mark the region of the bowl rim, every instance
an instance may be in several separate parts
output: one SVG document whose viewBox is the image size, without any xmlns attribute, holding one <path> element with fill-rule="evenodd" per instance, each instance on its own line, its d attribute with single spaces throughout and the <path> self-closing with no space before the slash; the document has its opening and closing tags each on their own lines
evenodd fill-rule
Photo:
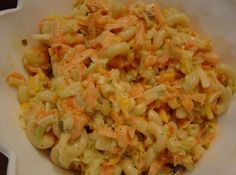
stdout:
<svg viewBox="0 0 236 175">
<path fill-rule="evenodd" d="M 16 175 L 16 166 L 20 164 L 19 162 L 15 162 L 19 160 L 17 156 L 16 158 L 17 152 L 10 148 L 14 148 L 13 145 L 8 144 L 0 143 L 0 151 L 4 153 L 8 158 L 9 159 L 8 164 L 7 175 Z M 15 15 L 18 15 L 18 12 L 23 12 L 25 11 L 20 9 L 23 7 L 23 4 L 18 4 L 24 2 L 25 8 L 27 5 L 27 1 L 19 0 L 18 1 L 17 8 L 13 9 L 6 10 L 2 11 L 0 11 L 0 20 L 1 18 L 2 12 L 4 12 L 3 17 L 8 17 L 12 16 L 11 14 Z M 5 143 L 8 143 L 6 137 Z M 0 142 L 5 140 L 3 140 L 2 141 L 0 136 Z M 7 16 L 9 13 L 11 15 Z M 17 13 L 14 14 L 14 12 L 15 12 Z M 4 15 L 7 14 L 6 16 Z M 1 136 L 1 133 L 0 135 Z M 209 150 L 208 151 L 209 153 Z"/>
<path fill-rule="evenodd" d="M 2 140 L 0 144 L 0 152 L 4 154 L 8 159 L 7 171 L 7 175 L 16 175 L 16 155 L 12 148 Z"/>
</svg>

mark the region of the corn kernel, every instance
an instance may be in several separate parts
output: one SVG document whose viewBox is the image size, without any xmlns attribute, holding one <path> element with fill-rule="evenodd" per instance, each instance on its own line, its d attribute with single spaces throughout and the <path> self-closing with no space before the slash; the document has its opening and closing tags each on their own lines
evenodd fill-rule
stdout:
<svg viewBox="0 0 236 175">
<path fill-rule="evenodd" d="M 160 109 L 159 112 L 163 122 L 168 123 L 168 122 L 170 119 L 170 117 L 164 109 Z"/>
<path fill-rule="evenodd" d="M 211 104 L 207 103 L 205 106 L 205 111 L 208 119 L 211 120 L 214 118 L 214 113 L 213 115 Z"/>
</svg>

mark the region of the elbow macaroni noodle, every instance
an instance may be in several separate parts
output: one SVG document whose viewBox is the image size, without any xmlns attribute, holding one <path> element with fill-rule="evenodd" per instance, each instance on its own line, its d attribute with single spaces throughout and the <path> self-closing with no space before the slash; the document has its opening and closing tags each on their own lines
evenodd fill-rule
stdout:
<svg viewBox="0 0 236 175">
<path fill-rule="evenodd" d="M 164 174 L 172 174 L 177 166 L 183 169 L 192 169 L 209 145 L 216 134 L 216 117 L 226 112 L 236 86 L 236 73 L 229 65 L 220 64 L 208 40 L 201 38 L 192 28 L 187 16 L 173 8 L 167 9 L 162 9 L 156 4 L 148 4 L 138 1 L 130 1 L 123 3 L 117 0 L 77 0 L 72 13 L 63 17 L 56 16 L 46 17 L 39 22 L 39 34 L 34 35 L 34 39 L 39 40 L 38 45 L 25 48 L 23 59 L 24 66 L 29 73 L 28 80 L 18 73 L 11 73 L 7 78 L 8 84 L 18 89 L 18 98 L 21 105 L 20 122 L 26 130 L 27 137 L 34 146 L 40 149 L 49 149 L 51 159 L 57 166 L 87 175 L 114 175 Z"/>
</svg>

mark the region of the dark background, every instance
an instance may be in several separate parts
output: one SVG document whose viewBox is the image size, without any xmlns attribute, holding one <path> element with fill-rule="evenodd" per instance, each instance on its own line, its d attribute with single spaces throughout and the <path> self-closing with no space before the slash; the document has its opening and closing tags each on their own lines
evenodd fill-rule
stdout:
<svg viewBox="0 0 236 175">
<path fill-rule="evenodd" d="M 8 160 L 4 155 L 0 153 L 0 175 L 5 175 L 6 173 L 7 164 Z"/>
<path fill-rule="evenodd" d="M 6 9 L 9 8 L 15 8 L 17 5 L 17 0 L 0 0 L 0 10 Z"/>
<path fill-rule="evenodd" d="M 9 9 L 14 8 L 17 6 L 17 0 L 0 0 L 0 11 L 5 9 Z M 1 152 L 0 154 L 0 175 L 6 175 L 6 172 L 8 160 L 6 156 L 4 156 Z"/>
</svg>

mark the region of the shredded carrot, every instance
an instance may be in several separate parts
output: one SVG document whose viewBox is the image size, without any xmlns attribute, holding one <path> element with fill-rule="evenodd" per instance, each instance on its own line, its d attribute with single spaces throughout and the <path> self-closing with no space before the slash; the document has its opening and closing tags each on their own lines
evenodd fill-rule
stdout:
<svg viewBox="0 0 236 175">
<path fill-rule="evenodd" d="M 118 155 L 122 152 L 122 149 L 118 146 L 114 147 L 110 150 L 110 152 L 111 154 Z"/>
<path fill-rule="evenodd" d="M 108 16 L 102 15 L 102 10 L 101 9 L 97 11 L 96 11 L 93 16 L 94 16 L 96 23 L 99 28 L 104 28 L 104 26 L 107 22 L 108 18 L 106 17 Z"/>
<path fill-rule="evenodd" d="M 151 55 L 147 56 L 147 57 L 144 61 L 144 66 L 147 67 L 151 67 L 156 65 L 158 61 L 158 58 L 157 57 L 153 55 Z"/>
<path fill-rule="evenodd" d="M 132 87 L 129 93 L 130 96 L 136 99 L 137 98 L 142 98 L 143 96 L 144 88 L 142 84 L 137 84 L 133 86 Z"/>
<path fill-rule="evenodd" d="M 204 94 L 198 93 L 194 93 L 190 95 L 189 98 L 190 98 L 194 101 L 201 103 L 199 104 L 204 104 L 206 97 L 206 95 Z"/>
<path fill-rule="evenodd" d="M 184 47 L 186 50 L 190 50 L 195 47 L 196 47 L 194 43 L 192 41 L 188 41 L 190 42 L 185 43 Z"/>
<path fill-rule="evenodd" d="M 43 112 L 44 111 L 44 107 L 41 105 L 32 105 L 26 113 L 25 112 L 24 118 L 28 119 L 29 118 L 33 116 L 37 116 L 35 117 L 40 116 L 41 116 L 41 115 Z"/>
<path fill-rule="evenodd" d="M 159 157 L 158 155 L 158 158 L 153 161 L 151 165 L 149 170 L 148 175 L 155 175 L 159 174 L 160 171 L 167 161 L 166 154 L 163 155 L 162 153 Z"/>
<path fill-rule="evenodd" d="M 164 23 L 164 18 L 161 12 L 159 5 L 155 4 L 154 6 L 153 4 L 152 10 L 155 17 L 158 23 L 157 29 L 158 28 L 160 28 Z"/>
<path fill-rule="evenodd" d="M 14 87 L 18 87 L 20 85 L 24 85 L 26 82 L 26 80 L 24 76 L 23 75 L 16 72 L 13 72 L 9 74 L 6 78 L 6 79 L 9 84 L 10 85 Z"/>
<path fill-rule="evenodd" d="M 186 119 L 179 119 L 181 120 L 177 120 L 179 121 L 177 122 L 179 127 L 181 128 L 185 128 L 192 122 L 190 120 Z"/>
<path fill-rule="evenodd" d="M 109 24 L 106 25 L 106 29 L 109 30 L 117 29 L 118 28 L 122 28 L 126 26 L 129 26 L 136 25 L 139 21 L 137 17 L 133 15 L 128 15 L 123 17 L 122 17 L 118 19 L 113 23 Z"/>
<path fill-rule="evenodd" d="M 115 127 L 115 131 L 118 143 L 120 147 L 127 147 L 131 142 L 131 138 L 129 137 L 128 130 L 129 129 L 128 126 L 124 125 L 120 125 L 120 126 Z"/>
<path fill-rule="evenodd" d="M 102 166 L 102 169 L 100 175 L 110 175 L 114 174 L 114 167 L 112 166 Z"/>
<path fill-rule="evenodd" d="M 214 65 L 215 65 L 219 63 L 219 60 L 218 55 L 217 55 L 214 53 L 207 53 L 202 55 L 206 62 L 207 61 L 209 64 Z"/>
<path fill-rule="evenodd" d="M 88 23 L 87 25 L 87 17 L 81 16 L 79 16 L 75 19 L 77 19 L 78 25 L 82 26 L 83 27 L 87 27 Z"/>
<path fill-rule="evenodd" d="M 108 128 L 100 128 L 99 131 L 99 135 L 106 136 L 107 137 L 116 139 L 116 135 L 115 132 Z"/>
<path fill-rule="evenodd" d="M 128 63 L 125 57 L 119 55 L 109 60 L 107 64 L 110 68 L 116 68 L 121 69 L 127 65 L 128 65 Z"/>
<path fill-rule="evenodd" d="M 82 63 L 75 65 L 76 70 L 78 74 L 79 79 L 81 82 L 84 78 L 84 73 L 86 69 L 86 66 Z"/>
<path fill-rule="evenodd" d="M 73 115 L 74 120 L 74 124 L 72 129 L 70 133 L 71 133 L 70 138 L 71 140 L 75 140 L 79 137 L 80 137 L 81 134 L 83 130 L 85 125 L 88 123 L 89 119 L 85 114 L 80 114 L 82 115 Z"/>
<path fill-rule="evenodd" d="M 90 41 L 91 46 L 97 48 L 101 47 L 100 46 L 104 48 L 108 47 L 109 46 L 114 42 L 118 40 L 117 39 L 115 35 L 115 34 L 112 33 L 108 31 L 103 32 L 102 34 Z"/>
<path fill-rule="evenodd" d="M 219 80 L 221 84 L 226 84 L 227 82 L 227 76 L 226 76 L 222 74 L 223 75 L 219 75 L 217 79 Z"/>
<path fill-rule="evenodd" d="M 137 26 L 137 31 L 135 35 L 135 39 L 134 37 L 135 42 L 134 49 L 137 50 L 141 48 L 139 47 L 142 47 L 144 41 L 143 37 L 144 33 L 144 27 L 143 22 L 139 22 L 138 25 L 136 22 Z"/>
<path fill-rule="evenodd" d="M 162 68 L 166 66 L 170 58 L 168 55 L 165 55 L 161 56 L 159 59 L 158 57 L 158 62 L 157 63 L 158 67 Z"/>
<path fill-rule="evenodd" d="M 108 161 L 102 163 L 103 168 L 104 167 L 108 167 L 116 165 L 121 159 L 121 156 L 119 155 L 112 155 Z"/>
<path fill-rule="evenodd" d="M 167 128 L 168 133 L 167 136 L 169 138 L 175 134 L 176 130 L 176 128 L 172 125 L 168 125 Z"/>
<path fill-rule="evenodd" d="M 207 138 L 206 136 L 205 141 L 208 145 L 211 141 L 212 143 L 212 140 L 215 138 L 216 134 L 217 133 L 210 132 L 212 133 L 208 133 Z"/>
<path fill-rule="evenodd" d="M 78 64 L 82 62 L 91 56 L 94 52 L 94 50 L 92 49 L 87 49 L 85 50 L 81 53 L 79 55 L 75 55 L 74 61 L 71 62 L 74 64 Z M 79 53 L 78 50 L 77 53 Z"/>
<path fill-rule="evenodd" d="M 85 95 L 85 100 L 87 104 L 91 107 L 95 107 L 97 104 L 97 97 L 98 99 L 96 92 L 97 94 L 97 90 L 98 91 L 92 78 L 90 77 L 86 80 L 88 80 L 88 84 L 87 88 L 84 93 Z"/>
<path fill-rule="evenodd" d="M 124 118 L 119 115 L 118 112 L 113 109 L 112 108 L 111 114 L 110 112 L 111 118 L 116 122 L 114 123 L 121 124 L 124 122 Z"/>
<path fill-rule="evenodd" d="M 188 97 L 186 96 L 182 98 L 181 102 L 186 111 L 191 112 L 192 112 L 192 110 L 194 109 L 194 105 L 193 101 Z"/>
<path fill-rule="evenodd" d="M 167 101 L 168 103 L 168 101 L 178 97 L 180 96 L 180 93 L 178 89 L 172 86 L 168 85 L 167 86 L 167 91 L 165 95 L 165 101 Z"/>
<path fill-rule="evenodd" d="M 42 109 L 41 108 L 41 112 L 40 110 L 36 115 L 36 119 L 39 120 L 50 115 L 56 115 L 58 111 L 55 109 L 53 109 L 46 111 Z"/>
</svg>

